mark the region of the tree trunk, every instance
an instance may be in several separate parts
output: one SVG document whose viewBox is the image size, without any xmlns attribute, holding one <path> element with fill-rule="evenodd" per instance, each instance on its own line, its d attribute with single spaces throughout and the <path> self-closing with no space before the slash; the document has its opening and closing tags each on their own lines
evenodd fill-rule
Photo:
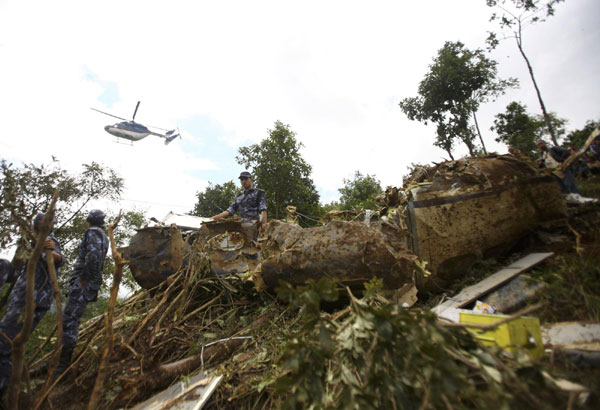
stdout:
<svg viewBox="0 0 600 410">
<path fill-rule="evenodd" d="M 224 340 L 220 343 L 205 347 L 202 352 L 193 356 L 171 363 L 161 365 L 156 368 L 126 382 L 122 384 L 123 388 L 119 398 L 119 402 L 128 403 L 137 398 L 139 395 L 147 393 L 148 390 L 157 391 L 170 385 L 179 376 L 188 374 L 203 365 L 209 364 L 214 364 L 230 356 L 236 348 L 242 345 L 245 341 L 245 337 L 238 337 Z"/>
<path fill-rule="evenodd" d="M 465 136 L 465 138 L 463 138 L 463 141 L 467 147 L 469 151 L 469 153 L 471 157 L 476 157 L 475 148 L 471 140 L 469 140 L 468 136 Z"/>
<path fill-rule="evenodd" d="M 113 329 L 113 320 L 114 310 L 123 273 L 123 267 L 127 261 L 123 259 L 121 254 L 117 251 L 114 236 L 114 230 L 118 223 L 121 217 L 121 211 L 115 222 L 109 225 L 108 230 L 111 246 L 111 250 L 113 257 L 115 266 L 107 313 L 105 319 L 105 330 L 106 332 L 104 349 L 98 369 L 96 381 L 87 407 L 88 410 L 92 410 L 98 408 L 105 379 L 108 373 L 108 363 L 112 350 L 114 338 Z"/>
<path fill-rule="evenodd" d="M 61 353 L 63 332 L 63 318 L 61 306 L 62 296 L 58 284 L 56 271 L 53 259 L 52 250 L 46 249 L 45 251 L 48 268 L 49 277 L 51 281 L 57 310 L 57 336 L 55 349 L 48 368 L 48 373 L 44 384 L 39 395 L 36 400 L 33 406 L 33 410 L 37 410 L 42 404 L 53 385 L 54 374 L 58 365 L 59 359 Z"/>
<path fill-rule="evenodd" d="M 541 107 L 544 119 L 551 138 L 554 145 L 558 145 L 558 142 L 556 138 L 549 114 L 547 113 L 546 108 L 542 99 L 540 91 L 534 76 L 533 69 L 523 49 L 522 43 L 521 23 L 519 19 L 518 24 L 518 30 L 515 34 L 515 38 L 517 43 L 518 48 L 522 56 L 525 61 L 537 95 L 540 106 Z"/>
<path fill-rule="evenodd" d="M 21 330 L 15 337 L 12 343 L 12 359 L 13 365 L 7 394 L 9 409 L 13 410 L 17 410 L 20 391 L 20 387 L 24 361 L 25 345 L 30 335 L 33 325 L 33 319 L 35 306 L 34 294 L 36 265 L 41 256 L 45 240 L 51 230 L 51 224 L 54 217 L 54 211 L 56 202 L 58 198 L 58 190 L 56 190 L 44 217 L 40 223 L 38 235 L 34 249 L 28 261 L 26 272 L 26 302 Z"/>
<path fill-rule="evenodd" d="M 476 112 L 473 110 L 472 112 L 474 121 L 476 126 L 477 131 L 482 147 L 484 154 L 486 155 L 488 154 L 484 143 L 480 129 L 478 123 L 476 115 Z"/>
</svg>

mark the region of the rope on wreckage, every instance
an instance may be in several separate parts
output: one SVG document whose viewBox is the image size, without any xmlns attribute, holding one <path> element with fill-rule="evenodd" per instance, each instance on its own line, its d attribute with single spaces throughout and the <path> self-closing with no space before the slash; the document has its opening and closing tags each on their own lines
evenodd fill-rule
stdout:
<svg viewBox="0 0 600 410">
<path fill-rule="evenodd" d="M 297 211 L 295 211 L 296 216 L 297 215 L 313 221 L 316 222 L 320 222 L 320 220 L 314 218 L 303 214 Z"/>
<path fill-rule="evenodd" d="M 202 346 L 201 351 L 201 365 L 203 368 L 204 364 L 204 360 L 203 356 L 204 352 L 204 348 L 207 347 L 211 346 L 215 344 L 232 340 L 252 339 L 252 336 L 238 336 L 236 337 L 231 337 L 218 340 L 207 344 Z"/>
</svg>

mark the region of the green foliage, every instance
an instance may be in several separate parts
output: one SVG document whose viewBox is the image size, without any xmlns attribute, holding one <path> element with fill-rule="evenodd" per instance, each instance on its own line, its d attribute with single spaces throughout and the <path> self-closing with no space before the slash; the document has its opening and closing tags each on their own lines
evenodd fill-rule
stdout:
<svg viewBox="0 0 600 410">
<path fill-rule="evenodd" d="M 494 125 L 490 129 L 497 132 L 498 136 L 496 142 L 502 142 L 509 146 L 517 149 L 533 158 L 537 156 L 537 148 L 534 142 L 539 139 L 546 140 L 551 139 L 547 128 L 543 116 L 539 115 L 531 115 L 527 113 L 527 107 L 518 102 L 514 101 L 507 105 L 505 113 L 498 113 L 494 121 Z M 549 113 L 550 120 L 556 137 L 564 136 L 566 120 L 558 117 L 555 113 Z"/>
<path fill-rule="evenodd" d="M 471 155 L 476 155 L 477 149 L 474 139 L 475 135 L 470 125 L 470 118 L 478 109 L 480 104 L 503 94 L 507 88 L 517 86 L 517 80 L 512 78 L 505 80 L 497 78 L 497 62 L 486 57 L 481 49 L 470 50 L 460 42 L 446 42 L 443 48 L 439 50 L 438 54 L 425 77 L 419 84 L 418 96 L 403 99 L 400 103 L 400 107 L 410 120 L 415 120 L 425 123 L 432 122 L 437 125 L 437 139 L 433 144 L 443 149 L 452 157 L 452 150 L 456 141 L 462 141 L 468 148 Z"/>
<path fill-rule="evenodd" d="M 102 166 L 94 162 L 83 165 L 83 170 L 80 174 L 72 175 L 60 168 L 58 162 L 54 162 L 49 165 L 22 164 L 20 168 L 1 160 L 0 188 L 0 245 L 4 248 L 13 245 L 20 227 L 24 224 L 28 225 L 33 217 L 39 212 L 43 212 L 49 204 L 55 189 L 59 188 L 59 197 L 56 207 L 56 218 L 58 222 L 54 231 L 59 231 L 65 225 L 82 212 L 85 206 L 91 201 L 102 199 L 109 200 L 115 200 L 119 198 L 124 186 L 123 179 L 113 170 Z"/>
<path fill-rule="evenodd" d="M 552 117 L 551 113 L 548 113 L 544 104 L 539 87 L 535 79 L 533 68 L 524 50 L 522 37 L 523 35 L 523 28 L 533 23 L 545 21 L 545 17 L 554 16 L 554 9 L 555 5 L 565 0 L 486 0 L 488 6 L 496 8 L 496 11 L 490 16 L 490 21 L 498 23 L 500 29 L 498 33 L 490 32 L 486 41 L 489 50 L 496 48 L 500 41 L 508 38 L 515 39 L 517 47 L 527 66 L 540 106 L 548 133 L 554 145 L 558 145 L 559 130 L 554 129 L 556 118 Z"/>
<path fill-rule="evenodd" d="M 572 145 L 577 148 L 581 148 L 585 143 L 587 139 L 595 128 L 600 127 L 600 120 L 598 121 L 589 120 L 582 129 L 575 130 L 570 132 L 566 137 L 562 144 L 564 147 L 568 147 Z"/>
<path fill-rule="evenodd" d="M 593 176 L 589 178 L 584 180 L 577 180 L 577 186 L 582 196 L 587 197 L 596 198 L 600 199 L 600 176 Z"/>
<path fill-rule="evenodd" d="M 270 217 L 277 219 L 285 217 L 287 205 L 296 206 L 298 213 L 310 216 L 316 216 L 319 212 L 319 195 L 311 177 L 312 168 L 302 157 L 300 151 L 303 145 L 296 140 L 295 133 L 290 130 L 289 126 L 277 121 L 273 130 L 269 130 L 269 137 L 257 144 L 240 148 L 236 161 L 252 171 L 256 186 L 266 191 L 267 206 Z"/>
<path fill-rule="evenodd" d="M 555 263 L 533 272 L 532 276 L 543 281 L 548 285 L 543 292 L 542 299 L 553 301 L 546 306 L 542 313 L 545 320 L 551 322 L 571 321 L 576 320 L 600 322 L 600 269 L 597 256 L 584 254 L 584 256 L 574 255 L 568 255 L 561 258 Z"/>
<path fill-rule="evenodd" d="M 510 147 L 517 149 L 523 153 L 528 155 L 532 158 L 536 158 L 536 147 L 535 142 L 538 137 L 540 128 L 544 128 L 544 123 L 535 117 L 529 115 L 526 111 L 526 106 L 514 101 L 506 106 L 506 112 L 497 114 L 494 121 L 494 125 L 490 130 L 496 131 L 498 135 L 495 141 L 504 143 Z"/>
<path fill-rule="evenodd" d="M 211 181 L 203 192 L 197 192 L 197 202 L 191 212 L 192 215 L 203 217 L 210 217 L 224 211 L 226 209 L 232 204 L 240 192 L 240 187 L 236 185 L 233 181 L 229 181 L 222 184 L 217 184 L 213 185 Z"/>
<path fill-rule="evenodd" d="M 382 192 L 382 189 L 379 181 L 375 176 L 367 175 L 369 174 L 363 176 L 359 171 L 355 171 L 353 180 L 343 179 L 344 187 L 337 190 L 341 193 L 340 201 L 341 209 L 375 209 L 377 206 L 375 199 L 376 196 Z"/>
<path fill-rule="evenodd" d="M 339 210 L 341 209 L 341 205 L 340 203 L 336 201 L 329 202 L 331 203 L 321 205 L 320 214 L 324 215 L 333 210 Z"/>
<path fill-rule="evenodd" d="M 281 370 L 272 387 L 283 399 L 283 409 L 338 409 L 379 408 L 394 409 L 490 408 L 490 404 L 499 409 L 544 407 L 546 401 L 561 405 L 556 392 L 545 387 L 540 369 L 523 357 L 519 361 L 501 360 L 490 351 L 484 349 L 463 329 L 444 327 L 437 323 L 436 316 L 428 311 L 410 312 L 392 303 L 385 302 L 378 290 L 380 286 L 373 280 L 367 287 L 367 296 L 359 300 L 349 293 L 350 306 L 341 320 L 318 310 L 320 297 L 330 301 L 335 298 L 335 286 L 324 279 L 296 289 L 282 283 L 279 295 L 294 306 L 300 307 L 302 324 L 299 330 L 288 338 L 278 363 Z"/>
<path fill-rule="evenodd" d="M 15 245 L 16 241 L 23 233 L 22 229 L 28 229 L 32 217 L 39 212 L 43 212 L 49 203 L 55 189 L 59 188 L 59 199 L 56 206 L 56 224 L 53 232 L 62 247 L 67 263 L 59 272 L 59 282 L 64 293 L 68 288 L 67 281 L 70 269 L 77 256 L 77 248 L 87 227 L 86 218 L 92 201 L 103 200 L 118 201 L 124 186 L 124 180 L 113 170 L 94 162 L 84 165 L 80 174 L 72 174 L 62 169 L 57 161 L 47 165 L 22 164 L 20 168 L 2 159 L 0 179 L 0 245 L 5 249 Z M 134 233 L 134 229 L 142 226 L 145 221 L 144 214 L 133 210 L 125 212 L 115 233 L 116 246 L 124 246 Z M 104 277 L 112 275 L 112 259 L 106 259 Z M 135 286 L 130 274 L 125 272 L 124 284 L 133 290 Z M 108 216 L 107 223 L 115 219 L 109 210 L 105 210 Z M 105 290 L 108 283 L 106 280 L 103 285 Z"/>
</svg>

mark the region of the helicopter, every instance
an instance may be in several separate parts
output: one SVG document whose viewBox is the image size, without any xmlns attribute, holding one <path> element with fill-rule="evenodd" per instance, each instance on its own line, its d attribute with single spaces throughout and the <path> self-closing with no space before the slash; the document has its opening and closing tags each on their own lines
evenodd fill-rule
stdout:
<svg viewBox="0 0 600 410">
<path fill-rule="evenodd" d="M 181 138 L 181 136 L 178 129 L 168 130 L 159 127 L 149 126 L 149 127 L 166 132 L 163 134 L 151 131 L 148 127 L 141 124 L 134 121 L 141 101 L 138 101 L 131 120 L 129 122 L 125 119 L 103 111 L 93 108 L 90 109 L 112 117 L 119 119 L 124 121 L 111 125 L 104 126 L 105 131 L 114 136 L 128 140 L 133 142 L 138 141 L 150 135 L 158 136 L 165 139 L 165 145 L 167 145 L 178 137 Z"/>
</svg>

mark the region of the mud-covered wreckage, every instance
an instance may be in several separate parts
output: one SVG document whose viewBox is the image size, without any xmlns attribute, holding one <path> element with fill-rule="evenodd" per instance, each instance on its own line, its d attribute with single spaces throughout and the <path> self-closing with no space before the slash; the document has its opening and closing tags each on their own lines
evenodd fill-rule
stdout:
<svg viewBox="0 0 600 410">
<path fill-rule="evenodd" d="M 378 198 L 381 208 L 359 220 L 335 220 L 336 213 L 328 214 L 329 221 L 326 225 L 308 228 L 276 220 L 270 221 L 264 234 L 254 241 L 251 231 L 238 220 L 213 221 L 197 219 L 197 226 L 187 226 L 174 222 L 140 229 L 123 253 L 137 282 L 144 288 L 154 287 L 185 265 L 194 252 L 202 252 L 209 258 L 213 275 L 244 274 L 259 286 L 276 287 L 280 279 L 297 285 L 323 276 L 335 279 L 347 285 L 358 285 L 375 277 L 382 279 L 386 288 L 394 289 L 413 282 L 419 290 L 431 289 L 453 280 L 477 260 L 509 251 L 518 239 L 541 226 L 565 224 L 568 209 L 558 186 L 551 175 L 544 174 L 530 163 L 510 155 L 491 155 L 477 158 L 468 158 L 416 169 L 405 181 L 403 188 L 389 188 Z"/>
</svg>

